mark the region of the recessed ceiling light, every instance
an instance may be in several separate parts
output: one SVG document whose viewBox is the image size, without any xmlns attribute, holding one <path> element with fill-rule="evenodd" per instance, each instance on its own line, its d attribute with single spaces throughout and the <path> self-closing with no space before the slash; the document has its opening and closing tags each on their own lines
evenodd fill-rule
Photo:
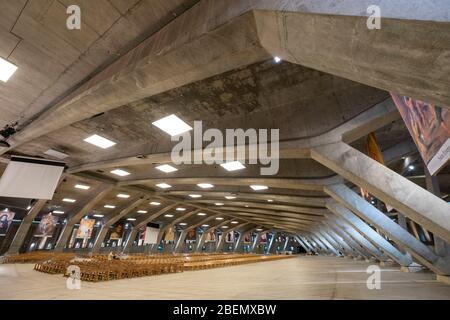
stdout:
<svg viewBox="0 0 450 320">
<path fill-rule="evenodd" d="M 30 210 L 32 207 L 30 204 L 27 208 L 27 210 Z"/>
<path fill-rule="evenodd" d="M 178 169 L 170 165 L 166 164 L 165 164 L 163 165 L 162 165 L 155 167 L 156 169 L 166 173 L 170 173 L 173 172 L 178 171 Z"/>
<path fill-rule="evenodd" d="M 229 200 L 234 199 L 236 199 L 236 196 L 225 196 L 225 198 Z"/>
<path fill-rule="evenodd" d="M 218 221 L 223 220 L 225 219 L 221 217 L 218 217 L 214 220 L 220 220 Z"/>
<path fill-rule="evenodd" d="M 273 202 L 275 200 L 270 199 L 266 200 L 269 202 Z"/>
<path fill-rule="evenodd" d="M 221 166 L 228 171 L 234 171 L 243 169 L 247 168 L 240 162 L 238 161 L 232 161 L 234 162 L 230 162 L 221 164 L 219 165 Z"/>
<path fill-rule="evenodd" d="M 216 206 L 222 206 L 225 204 L 223 203 L 215 203 Z"/>
<path fill-rule="evenodd" d="M 192 127 L 191 127 L 185 122 L 176 116 L 177 115 L 172 114 L 159 120 L 152 123 L 155 126 L 172 136 L 180 135 L 181 134 L 188 131 L 192 130 Z"/>
<path fill-rule="evenodd" d="M 240 222 L 236 221 L 232 221 L 231 223 L 234 224 L 238 224 Z"/>
<path fill-rule="evenodd" d="M 54 157 L 61 160 L 66 158 L 70 156 L 69 155 L 65 153 L 52 149 L 49 149 L 43 153 L 49 156 Z"/>
<path fill-rule="evenodd" d="M 200 216 L 205 216 L 208 214 L 201 212 L 196 215 Z"/>
<path fill-rule="evenodd" d="M 209 225 L 207 224 L 203 224 L 202 227 L 209 227 Z"/>
<path fill-rule="evenodd" d="M 145 210 L 138 210 L 137 213 L 144 214 L 149 212 Z"/>
<path fill-rule="evenodd" d="M 126 194 L 122 194 L 121 193 L 117 194 L 118 199 L 119 198 L 123 198 L 126 199 L 130 197 L 130 195 Z"/>
<path fill-rule="evenodd" d="M 127 221 L 136 221 L 136 218 L 127 218 Z"/>
<path fill-rule="evenodd" d="M 114 209 L 116 206 L 107 204 L 108 205 L 104 205 L 104 208 Z"/>
<path fill-rule="evenodd" d="M 179 207 L 175 209 L 178 211 L 184 211 L 187 209 L 185 208 Z"/>
<path fill-rule="evenodd" d="M 267 186 L 261 185 L 251 185 L 250 187 L 254 190 L 256 191 L 261 190 L 267 190 L 268 188 Z"/>
<path fill-rule="evenodd" d="M 86 185 L 78 184 L 77 183 L 74 187 L 78 189 L 86 190 L 90 189 L 90 186 Z"/>
<path fill-rule="evenodd" d="M 111 173 L 122 177 L 122 176 L 126 176 L 130 175 L 130 173 L 124 170 L 120 169 L 117 169 L 110 171 Z"/>
<path fill-rule="evenodd" d="M 264 229 L 256 229 L 256 231 L 260 232 Z"/>
<path fill-rule="evenodd" d="M 53 210 L 52 213 L 57 214 L 63 214 L 66 212 L 59 210 Z"/>
<path fill-rule="evenodd" d="M 202 196 L 203 195 L 194 194 L 190 194 L 189 197 L 194 198 L 201 198 Z"/>
<path fill-rule="evenodd" d="M 207 183 L 201 183 L 197 184 L 197 186 L 204 189 L 212 188 L 215 187 L 211 184 Z"/>
<path fill-rule="evenodd" d="M 164 189 L 171 188 L 172 186 L 168 184 L 164 183 L 160 183 L 155 185 L 158 187 Z"/>
<path fill-rule="evenodd" d="M 413 165 L 409 165 L 408 168 L 410 170 L 414 170 L 415 168 L 415 166 Z"/>
<path fill-rule="evenodd" d="M 117 144 L 116 143 L 110 140 L 95 134 L 85 139 L 84 140 L 84 141 L 94 145 L 103 149 L 107 149 Z"/>
<path fill-rule="evenodd" d="M 276 56 L 274 58 L 275 63 L 280 63 L 282 60 L 280 57 Z"/>
<path fill-rule="evenodd" d="M 188 224 L 186 223 L 179 223 L 180 226 L 186 226 Z"/>
<path fill-rule="evenodd" d="M 7 82 L 11 76 L 15 73 L 18 68 L 17 66 L 2 58 L 0 58 L 0 80 L 4 82 Z"/>
<path fill-rule="evenodd" d="M 171 214 L 167 214 L 163 216 L 166 216 L 164 217 L 171 218 L 175 216 Z"/>
<path fill-rule="evenodd" d="M 222 226 L 223 230 L 224 229 L 230 228 L 227 226 Z"/>
<path fill-rule="evenodd" d="M 63 198 L 62 201 L 64 202 L 73 203 L 77 201 L 75 199 L 67 198 Z"/>
<path fill-rule="evenodd" d="M 94 214 L 93 217 L 99 218 L 103 218 L 105 216 L 101 214 Z"/>
<path fill-rule="evenodd" d="M 154 206 L 158 206 L 162 203 L 158 202 L 151 202 L 149 204 Z"/>
</svg>

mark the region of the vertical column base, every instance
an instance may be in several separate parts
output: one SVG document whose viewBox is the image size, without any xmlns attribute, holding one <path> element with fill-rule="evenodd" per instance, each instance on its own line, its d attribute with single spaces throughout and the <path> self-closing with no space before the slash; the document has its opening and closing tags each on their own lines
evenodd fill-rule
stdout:
<svg viewBox="0 0 450 320">
<path fill-rule="evenodd" d="M 403 266 L 399 269 L 403 272 L 407 272 L 411 273 L 423 271 L 425 268 L 421 265 L 414 263 L 410 264 L 412 265 L 407 266 Z"/>
<path fill-rule="evenodd" d="M 380 263 L 379 261 L 379 266 L 384 267 L 391 267 L 398 266 L 398 264 L 396 262 L 392 261 L 381 261 Z"/>
<path fill-rule="evenodd" d="M 436 276 L 436 280 L 440 282 L 445 284 L 450 285 L 450 276 L 438 275 Z"/>
</svg>

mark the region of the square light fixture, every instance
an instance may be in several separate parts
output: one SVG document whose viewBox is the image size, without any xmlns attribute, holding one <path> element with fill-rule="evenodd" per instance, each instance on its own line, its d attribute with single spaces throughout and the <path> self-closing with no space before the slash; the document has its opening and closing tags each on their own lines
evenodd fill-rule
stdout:
<svg viewBox="0 0 450 320">
<path fill-rule="evenodd" d="M 10 78 L 16 71 L 18 68 L 17 66 L 2 58 L 0 58 L 0 80 L 4 82 L 7 82 Z"/>
<path fill-rule="evenodd" d="M 205 216 L 208 214 L 201 212 L 196 215 L 200 216 Z"/>
<path fill-rule="evenodd" d="M 118 193 L 116 197 L 126 199 L 130 197 L 130 195 L 126 194 Z"/>
<path fill-rule="evenodd" d="M 112 209 L 116 208 L 116 206 L 107 204 L 108 205 L 104 205 L 104 208 Z"/>
<path fill-rule="evenodd" d="M 171 218 L 175 216 L 171 214 L 167 214 L 163 216 L 169 218 Z"/>
<path fill-rule="evenodd" d="M 156 169 L 166 173 L 170 173 L 173 172 L 178 171 L 178 169 L 172 166 L 167 164 L 165 164 L 155 167 Z"/>
<path fill-rule="evenodd" d="M 236 196 L 225 196 L 225 198 L 229 200 L 236 199 Z"/>
<path fill-rule="evenodd" d="M 116 169 L 109 172 L 115 175 L 120 176 L 121 176 L 121 177 L 130 175 L 130 173 L 124 170 L 120 169 Z"/>
<path fill-rule="evenodd" d="M 196 185 L 199 187 L 205 189 L 213 188 L 214 186 L 212 184 L 206 183 L 200 183 Z"/>
<path fill-rule="evenodd" d="M 136 218 L 127 218 L 127 221 L 136 221 Z"/>
<path fill-rule="evenodd" d="M 149 204 L 154 206 L 158 206 L 162 203 L 158 202 L 153 202 L 155 201 L 149 203 Z"/>
<path fill-rule="evenodd" d="M 231 162 L 220 164 L 225 170 L 230 171 L 235 171 L 247 168 L 240 162 L 238 161 L 234 161 L 232 162 Z"/>
<path fill-rule="evenodd" d="M 216 206 L 222 206 L 225 204 L 223 203 L 215 203 Z"/>
<path fill-rule="evenodd" d="M 64 202 L 73 203 L 77 201 L 75 199 L 67 198 L 63 198 L 62 201 Z"/>
<path fill-rule="evenodd" d="M 156 184 L 156 186 L 162 189 L 164 189 L 171 188 L 172 186 L 166 183 L 158 183 L 160 184 Z"/>
<path fill-rule="evenodd" d="M 52 149 L 49 149 L 43 153 L 45 154 L 52 157 L 62 160 L 68 157 L 69 157 L 69 155 L 65 153 Z"/>
<path fill-rule="evenodd" d="M 216 217 L 218 218 L 214 219 L 220 221 L 223 220 L 225 219 L 221 217 Z"/>
<path fill-rule="evenodd" d="M 202 196 L 203 195 L 194 194 L 190 194 L 189 197 L 194 198 L 201 198 Z"/>
<path fill-rule="evenodd" d="M 63 214 L 66 212 L 59 210 L 53 210 L 52 213 L 57 214 Z"/>
<path fill-rule="evenodd" d="M 257 191 L 262 190 L 267 190 L 268 188 L 267 186 L 261 185 L 252 185 L 250 186 L 253 190 Z"/>
<path fill-rule="evenodd" d="M 138 210 L 137 213 L 144 214 L 149 212 L 145 210 Z"/>
<path fill-rule="evenodd" d="M 116 145 L 116 143 L 110 140 L 96 134 L 93 135 L 83 140 L 100 148 L 105 149 L 109 148 L 115 145 Z"/>
<path fill-rule="evenodd" d="M 181 134 L 189 131 L 193 129 L 192 127 L 188 125 L 188 124 L 176 116 L 176 115 L 173 114 L 168 116 L 154 122 L 152 124 L 167 133 L 172 136 L 180 135 Z"/>
<path fill-rule="evenodd" d="M 90 188 L 90 186 L 86 185 L 78 184 L 77 183 L 74 187 L 78 189 L 85 190 L 91 189 Z"/>
<path fill-rule="evenodd" d="M 187 208 L 179 207 L 175 209 L 177 210 L 175 211 L 185 211 L 186 209 Z"/>
<path fill-rule="evenodd" d="M 101 214 L 94 214 L 93 217 L 99 218 L 103 218 L 105 216 Z"/>
</svg>

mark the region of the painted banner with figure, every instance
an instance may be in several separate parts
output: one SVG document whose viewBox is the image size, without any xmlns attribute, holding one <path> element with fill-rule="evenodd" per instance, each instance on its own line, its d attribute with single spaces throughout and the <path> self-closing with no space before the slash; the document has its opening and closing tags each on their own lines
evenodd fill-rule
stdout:
<svg viewBox="0 0 450 320">
<path fill-rule="evenodd" d="M 110 236 L 110 240 L 118 240 L 122 238 L 124 229 L 124 225 L 120 223 L 119 223 L 114 226 Z"/>
<path fill-rule="evenodd" d="M 251 243 L 251 233 L 248 233 L 244 235 L 243 242 L 249 244 L 247 243 Z"/>
<path fill-rule="evenodd" d="M 205 242 L 215 242 L 216 240 L 216 236 L 214 231 L 211 231 L 206 234 L 206 238 Z"/>
<path fill-rule="evenodd" d="M 450 159 L 450 109 L 441 107 L 418 100 L 403 96 L 391 93 L 393 99 L 413 139 L 430 173 L 434 175 L 448 163 Z"/>
<path fill-rule="evenodd" d="M 184 241 L 189 242 L 195 242 L 197 238 L 197 233 L 195 229 L 191 229 L 193 230 L 189 230 L 186 236 L 186 240 Z"/>
<path fill-rule="evenodd" d="M 79 238 L 88 239 L 91 237 L 95 221 L 94 219 L 83 219 L 80 221 L 80 225 L 77 231 L 76 238 Z"/>
<path fill-rule="evenodd" d="M 12 212 L 8 210 L 5 210 L 0 212 L 0 236 L 5 236 L 12 222 L 15 215 L 15 212 Z"/>
<path fill-rule="evenodd" d="M 57 216 L 53 216 L 50 212 L 49 214 L 45 215 L 42 217 L 38 227 L 35 234 L 35 237 L 52 237 L 53 234 L 57 224 L 58 218 Z"/>
</svg>

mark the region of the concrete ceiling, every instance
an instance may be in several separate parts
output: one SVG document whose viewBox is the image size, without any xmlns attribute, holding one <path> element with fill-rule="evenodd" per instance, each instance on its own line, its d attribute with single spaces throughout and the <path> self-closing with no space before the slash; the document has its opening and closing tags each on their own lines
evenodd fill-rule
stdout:
<svg viewBox="0 0 450 320">
<path fill-rule="evenodd" d="M 402 12 L 391 10 L 384 29 L 375 34 L 367 32 L 360 1 L 351 6 L 311 1 L 249 1 L 229 2 L 166 0 L 103 0 L 99 1 L 9 0 L 0 2 L 0 55 L 19 66 L 19 70 L 8 83 L 0 85 L 0 126 L 19 120 L 21 131 L 9 140 L 13 148 L 0 150 L 7 156 L 14 154 L 49 158 L 43 153 L 51 148 L 67 153 L 69 169 L 118 158 L 170 152 L 173 145 L 168 135 L 151 125 L 153 121 L 173 113 L 192 125 L 194 120 L 202 120 L 205 128 L 280 129 L 280 140 L 287 142 L 321 136 L 356 118 L 389 97 L 388 89 L 441 103 L 449 102 L 448 90 L 448 17 L 430 7 L 421 17 L 417 8 Z M 202 208 L 210 214 L 221 213 L 228 218 L 238 217 L 245 221 L 288 228 L 314 224 L 313 211 L 320 219 L 324 196 L 322 186 L 340 180 L 333 172 L 307 157 L 281 158 L 279 173 L 264 180 L 259 174 L 260 165 L 248 165 L 246 170 L 233 173 L 225 172 L 220 166 L 182 165 L 177 172 L 167 176 L 154 169 L 153 163 L 130 165 L 127 169 L 132 174 L 122 180 L 108 173 L 115 165 L 76 171 L 77 176 L 69 175 L 59 186 L 54 198 L 46 205 L 41 214 L 57 209 L 65 211 L 69 219 L 77 206 L 61 202 L 64 197 L 84 199 L 90 194 L 73 188 L 78 180 L 94 187 L 108 182 L 115 187 L 89 210 L 105 215 L 105 220 L 141 197 L 146 200 L 123 217 L 140 217 L 136 210 L 146 210 L 148 216 L 159 210 L 149 205 L 151 197 L 162 203 L 162 207 L 176 201 L 191 209 Z M 405 141 L 412 142 L 398 114 L 373 128 L 384 152 Z M 65 29 L 65 7 L 75 3 L 80 4 L 83 14 L 82 32 Z M 417 58 L 406 59 L 413 32 L 418 30 L 423 42 L 414 48 L 420 57 L 423 53 L 438 57 L 432 62 Z M 118 143 L 113 148 L 102 150 L 82 141 L 91 134 L 99 134 Z M 155 188 L 155 182 L 173 180 L 173 188 L 166 192 Z M 200 189 L 195 184 L 202 180 L 214 181 L 215 187 L 211 192 Z M 249 186 L 252 182 L 270 185 L 269 190 L 253 193 Z M 357 149 L 363 150 L 365 133 L 352 142 Z M 187 197 L 191 193 L 200 193 L 204 196 L 197 201 Z M 278 64 L 273 61 L 273 55 L 280 55 L 284 61 Z M 223 200 L 226 194 L 237 195 L 237 200 Z M 115 197 L 120 192 L 130 194 L 126 200 Z M 186 220 L 194 224 L 201 218 L 194 216 Z M 160 216 L 155 222 L 168 223 L 168 219 Z M 222 208 L 213 204 L 219 200 L 227 205 Z M 116 205 L 115 209 L 104 209 L 105 204 Z M 389 61 L 388 48 L 395 52 Z M 399 155 L 391 166 L 398 166 Z M 380 2 L 390 7 L 389 1 Z"/>
</svg>

